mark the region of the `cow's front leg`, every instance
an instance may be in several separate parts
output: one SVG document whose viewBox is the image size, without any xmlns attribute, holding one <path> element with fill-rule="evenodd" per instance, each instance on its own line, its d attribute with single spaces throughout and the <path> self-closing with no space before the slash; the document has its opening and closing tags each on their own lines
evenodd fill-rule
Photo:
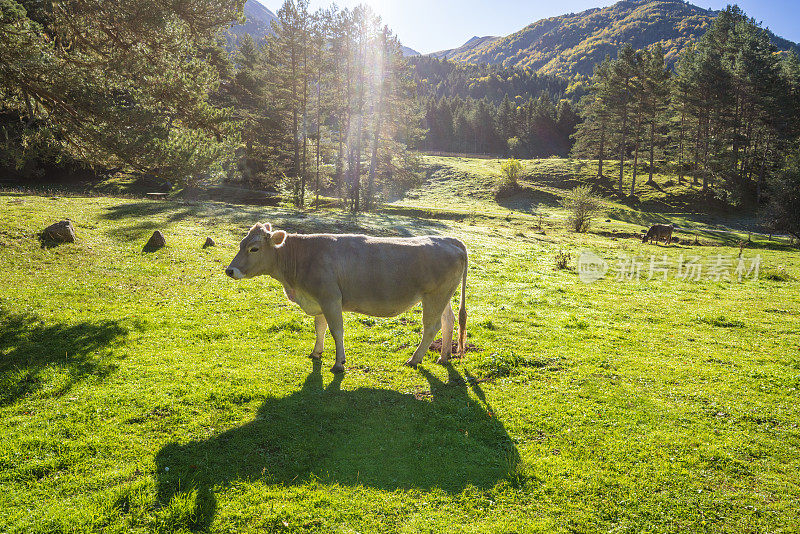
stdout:
<svg viewBox="0 0 800 534">
<path fill-rule="evenodd" d="M 324 316 L 323 320 L 327 322 L 328 327 L 334 340 L 336 349 L 336 361 L 331 370 L 334 373 L 341 373 L 345 370 L 344 365 L 346 361 L 343 340 L 343 321 L 341 303 L 342 302 L 338 301 L 325 304 L 322 307 Z"/>
<path fill-rule="evenodd" d="M 324 315 L 320 314 L 315 316 L 315 323 L 316 339 L 314 348 L 310 356 L 313 359 L 320 359 L 324 350 L 324 343 L 325 333 L 327 326 L 327 322 Z"/>
</svg>

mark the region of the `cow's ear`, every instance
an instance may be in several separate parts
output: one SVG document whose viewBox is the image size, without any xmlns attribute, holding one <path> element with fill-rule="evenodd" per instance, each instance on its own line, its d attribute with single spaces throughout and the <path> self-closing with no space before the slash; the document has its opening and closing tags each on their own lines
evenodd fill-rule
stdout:
<svg viewBox="0 0 800 534">
<path fill-rule="evenodd" d="M 272 234 L 271 239 L 270 237 L 271 242 L 275 248 L 279 248 L 284 245 L 287 236 L 286 232 L 282 230 L 278 230 Z"/>
<path fill-rule="evenodd" d="M 262 223 L 262 224 L 267 232 L 271 232 L 272 231 L 272 227 L 270 223 Z"/>
</svg>

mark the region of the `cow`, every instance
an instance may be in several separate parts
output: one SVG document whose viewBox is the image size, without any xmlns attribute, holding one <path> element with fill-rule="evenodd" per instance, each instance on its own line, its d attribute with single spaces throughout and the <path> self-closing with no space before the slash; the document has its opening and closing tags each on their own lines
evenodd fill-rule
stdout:
<svg viewBox="0 0 800 534">
<path fill-rule="evenodd" d="M 326 326 L 330 331 L 335 343 L 336 359 L 331 372 L 343 373 L 346 359 L 343 341 L 343 311 L 382 317 L 397 316 L 421 301 L 423 329 L 421 342 L 405 364 L 415 368 L 422 360 L 437 332 L 442 329 L 443 345 L 438 363 L 446 365 L 451 355 L 455 317 L 451 305 L 451 299 L 461 282 L 461 294 L 459 316 L 458 353 L 462 356 L 465 348 L 466 318 L 465 293 L 468 259 L 466 247 L 460 240 L 451 237 L 429 236 L 405 238 L 393 237 L 388 238 L 349 234 L 291 234 L 281 230 L 273 231 L 271 224 L 258 223 L 252 227 L 240 244 L 238 252 L 226 269 L 226 274 L 236 280 L 267 274 L 280 282 L 288 299 L 315 318 L 316 343 L 309 357 L 316 359 L 322 358 Z"/>
<path fill-rule="evenodd" d="M 674 224 L 666 225 L 660 224 L 656 224 L 651 226 L 642 239 L 642 243 L 650 242 L 664 240 L 665 245 L 667 245 L 671 242 L 674 229 Z"/>
</svg>

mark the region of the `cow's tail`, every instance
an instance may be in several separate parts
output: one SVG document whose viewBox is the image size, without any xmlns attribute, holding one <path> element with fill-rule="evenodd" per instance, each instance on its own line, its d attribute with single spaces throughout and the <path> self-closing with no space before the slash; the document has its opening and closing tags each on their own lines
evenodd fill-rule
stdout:
<svg viewBox="0 0 800 534">
<path fill-rule="evenodd" d="M 464 271 L 462 276 L 461 295 L 459 310 L 459 322 L 458 345 L 458 354 L 463 357 L 465 352 L 466 338 L 466 323 L 467 315 L 465 303 L 465 291 L 468 266 L 468 255 L 465 259 Z"/>
</svg>

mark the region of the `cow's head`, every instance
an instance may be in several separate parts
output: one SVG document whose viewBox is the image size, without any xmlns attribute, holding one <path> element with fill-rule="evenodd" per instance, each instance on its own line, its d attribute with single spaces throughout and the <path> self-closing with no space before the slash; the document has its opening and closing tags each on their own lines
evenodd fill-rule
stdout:
<svg viewBox="0 0 800 534">
<path fill-rule="evenodd" d="M 227 275 L 237 280 L 270 273 L 274 268 L 276 257 L 275 250 L 283 246 L 287 235 L 284 231 L 280 230 L 273 232 L 270 224 L 257 223 L 250 230 L 247 235 L 240 243 L 240 249 L 225 271 Z"/>
</svg>

